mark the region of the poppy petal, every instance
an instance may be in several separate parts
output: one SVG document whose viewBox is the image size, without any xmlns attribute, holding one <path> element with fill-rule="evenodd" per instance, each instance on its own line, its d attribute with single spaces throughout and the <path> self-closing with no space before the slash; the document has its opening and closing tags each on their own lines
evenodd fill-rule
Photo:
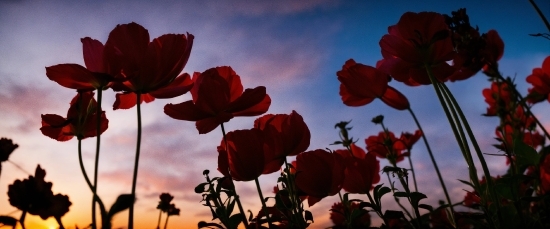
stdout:
<svg viewBox="0 0 550 229">
<path fill-rule="evenodd" d="M 266 87 L 260 86 L 253 89 L 246 89 L 241 96 L 230 104 L 227 112 L 233 113 L 234 116 L 252 116 L 259 115 L 264 113 L 268 110 L 271 103 L 271 99 L 266 93 Z"/>
<path fill-rule="evenodd" d="M 84 62 L 88 70 L 94 72 L 100 73 L 104 73 L 105 71 L 103 60 L 103 55 L 104 45 L 100 41 L 93 39 L 89 37 L 86 37 L 81 39 L 83 46 L 83 52 Z"/>
<path fill-rule="evenodd" d="M 80 65 L 76 64 L 60 64 L 55 66 L 46 67 L 46 74 L 49 79 L 56 82 L 62 86 L 73 89 L 82 90 L 95 90 L 94 84 L 97 82 L 93 74 L 87 69 Z"/>
<path fill-rule="evenodd" d="M 193 82 L 190 78 L 189 74 L 185 73 L 181 75 L 174 79 L 174 81 L 167 86 L 149 93 L 152 96 L 156 98 L 162 99 L 167 98 L 173 98 L 184 94 L 188 92 L 193 86 Z"/>
</svg>

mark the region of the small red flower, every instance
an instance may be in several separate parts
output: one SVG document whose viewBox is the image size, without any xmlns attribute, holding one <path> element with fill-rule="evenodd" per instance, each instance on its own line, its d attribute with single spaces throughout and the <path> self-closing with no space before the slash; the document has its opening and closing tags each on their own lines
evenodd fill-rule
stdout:
<svg viewBox="0 0 550 229">
<path fill-rule="evenodd" d="M 541 68 L 534 68 L 531 75 L 526 78 L 526 81 L 532 84 L 533 88 L 530 89 L 530 94 L 536 93 L 536 94 L 545 98 L 550 102 L 550 55 L 544 60 Z M 530 101 L 533 102 L 538 102 L 536 101 Z M 532 96 L 534 95 L 529 95 Z"/>
<path fill-rule="evenodd" d="M 407 132 L 402 132 L 400 138 L 395 142 L 394 147 L 395 149 L 411 151 L 413 145 L 421 138 L 422 134 L 421 130 L 416 130 L 414 134 Z"/>
<path fill-rule="evenodd" d="M 141 102 L 150 102 L 157 98 L 172 98 L 186 93 L 193 86 L 188 74 L 180 74 L 187 62 L 191 52 L 194 36 L 190 34 L 166 34 L 154 39 L 150 41 L 148 30 L 133 22 L 129 24 L 117 25 L 110 33 L 104 49 L 105 55 L 110 65 L 110 71 L 116 73 L 117 82 L 111 87 L 116 91 L 123 91 L 123 93 L 118 93 L 113 108 L 116 109 L 127 109 L 136 105 L 137 100 L 136 93 L 142 94 Z"/>
<path fill-rule="evenodd" d="M 251 89 L 244 90 L 240 80 L 240 76 L 235 73 L 231 67 L 224 66 L 209 69 L 202 73 L 194 73 L 193 78 L 195 85 L 191 91 L 193 100 L 188 101 L 178 104 L 167 104 L 164 108 L 164 112 L 169 116 L 175 119 L 191 121 L 196 121 L 196 127 L 200 134 L 204 134 L 213 130 L 219 125 L 230 120 L 236 116 L 255 116 L 265 113 L 268 109 L 271 103 L 271 99 L 266 93 L 265 87 L 261 86 Z"/>
<path fill-rule="evenodd" d="M 86 92 L 81 92 L 74 97 L 71 102 L 71 105 L 67 113 L 67 118 L 64 118 L 58 115 L 52 114 L 48 114 L 42 115 L 42 126 L 40 129 L 43 134 L 53 139 L 60 141 L 66 141 L 71 139 L 75 136 L 80 139 L 97 136 L 97 115 L 101 115 L 100 132 L 103 133 L 108 127 L 108 121 L 103 110 L 101 114 L 97 114 L 97 108 L 96 110 L 97 103 L 93 97 L 94 93 L 90 91 Z"/>
<path fill-rule="evenodd" d="M 344 179 L 344 172 L 345 168 L 344 159 L 339 154 L 331 153 L 321 149 L 309 151 L 299 154 L 296 159 L 296 164 L 297 170 L 295 180 L 297 188 L 309 196 L 308 201 L 309 206 L 311 206 L 322 198 L 334 195 L 339 192 L 342 187 Z"/>
<path fill-rule="evenodd" d="M 349 207 L 345 208 L 341 202 L 333 204 L 331 208 L 330 217 L 334 225 L 332 228 L 337 229 L 342 229 L 347 228 L 347 221 L 345 218 L 344 212 L 347 211 L 351 214 L 355 211 L 362 212 L 354 214 L 362 214 L 362 216 L 356 218 L 351 224 L 351 228 L 358 228 L 356 229 L 365 228 L 369 228 L 371 222 L 370 215 L 365 209 L 360 209 L 360 205 L 356 202 L 350 202 Z"/>
<path fill-rule="evenodd" d="M 482 91 L 484 98 L 485 96 L 485 101 L 489 106 L 485 115 L 486 116 L 495 116 L 506 113 L 507 111 L 511 109 L 512 101 L 512 96 L 511 92 L 506 83 L 496 82 L 492 82 L 491 87 L 487 88 Z"/>
<path fill-rule="evenodd" d="M 418 13 L 408 12 L 403 14 L 397 24 L 388 28 L 388 34 L 384 35 L 379 42 L 382 50 L 382 54 L 385 60 L 380 67 L 382 71 L 389 74 L 398 81 L 406 83 L 409 85 L 416 85 L 420 84 L 427 85 L 431 83 L 425 67 L 430 67 L 436 80 L 443 83 L 454 72 L 454 68 L 450 66 L 447 62 L 453 58 L 455 54 L 449 34 L 449 29 L 445 22 L 443 15 L 433 12 L 422 12 Z"/>
<path fill-rule="evenodd" d="M 248 181 L 256 179 L 263 173 L 265 160 L 264 151 L 264 137 L 262 131 L 258 129 L 251 129 L 247 130 L 238 130 L 230 132 L 226 134 L 227 148 L 226 150 L 224 140 L 218 148 L 219 155 L 218 160 L 218 170 L 226 176 L 230 175 L 234 181 Z"/>
<path fill-rule="evenodd" d="M 303 119 L 302 116 L 295 111 L 292 111 L 291 115 L 283 114 L 271 114 L 265 115 L 255 120 L 254 127 L 263 131 L 265 136 L 267 147 L 265 151 L 266 159 L 267 161 L 265 175 L 279 170 L 284 161 L 286 156 L 295 156 L 307 150 L 309 146 L 311 135 L 309 129 Z"/>
<path fill-rule="evenodd" d="M 380 181 L 380 173 L 379 175 L 380 165 L 374 152 L 365 153 L 364 150 L 354 144 L 350 144 L 351 153 L 347 150 L 336 150 L 336 153 L 342 156 L 345 162 L 345 177 L 343 185 L 343 189 L 350 193 L 356 193 L 363 194 L 367 193 L 374 188 L 374 185 Z"/>
<path fill-rule="evenodd" d="M 80 91 L 90 91 L 98 89 L 102 90 L 110 87 L 114 79 L 113 75 L 117 73 L 111 71 L 109 64 L 106 58 L 104 58 L 104 46 L 100 41 L 87 37 L 81 39 L 83 46 L 83 50 L 84 60 L 86 67 L 76 64 L 62 64 L 46 67 L 46 74 L 49 79 L 56 82 L 62 86 Z"/>
<path fill-rule="evenodd" d="M 369 153 L 374 153 L 377 157 L 382 158 L 387 158 L 392 164 L 399 162 L 403 160 L 405 156 L 409 156 L 409 153 L 402 153 L 402 149 L 398 147 L 394 147 L 398 140 L 390 130 L 388 133 L 381 131 L 378 135 L 370 136 L 364 140 L 367 146 L 366 148 Z"/>
<path fill-rule="evenodd" d="M 373 67 L 357 63 L 353 59 L 349 59 L 344 65 L 341 70 L 337 72 L 338 80 L 341 82 L 340 87 L 340 94 L 344 103 L 349 106 L 362 106 L 370 103 L 376 98 L 380 98 L 383 102 L 392 107 L 399 110 L 403 110 L 409 108 L 409 103 L 406 97 L 392 87 L 387 85 L 390 78 L 388 75 Z"/>
</svg>

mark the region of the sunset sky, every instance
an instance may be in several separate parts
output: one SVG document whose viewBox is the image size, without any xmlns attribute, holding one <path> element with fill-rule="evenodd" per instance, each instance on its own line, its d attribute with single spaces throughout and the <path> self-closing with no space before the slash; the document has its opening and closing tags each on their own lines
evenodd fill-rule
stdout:
<svg viewBox="0 0 550 229">
<path fill-rule="evenodd" d="M 290 113 L 293 109 L 300 113 L 311 130 L 311 149 L 338 148 L 329 144 L 339 139 L 334 123 L 353 120 L 351 134 L 361 147 L 365 147 L 364 139 L 382 130 L 369 121 L 376 115 L 384 114 L 386 127 L 398 135 L 403 131 L 414 132 L 416 127 L 408 112 L 394 110 L 377 100 L 367 106 L 356 108 L 344 106 L 340 98 L 336 74 L 348 58 L 371 66 L 382 58 L 378 42 L 390 25 L 396 24 L 403 12 L 430 11 L 446 14 L 466 7 L 472 25 L 478 25 L 481 33 L 495 28 L 505 43 L 504 57 L 499 61 L 502 75 L 515 77 L 520 91 L 525 94 L 529 87 L 524 78 L 550 54 L 550 40 L 527 34 L 549 32 L 528 1 L 444 1 L 392 1 L 388 3 L 369 1 L 337 1 L 329 0 L 307 1 L 286 0 L 276 1 L 76 1 L 41 1 L 8 0 L 0 2 L 0 137 L 10 138 L 19 145 L 9 159 L 32 174 L 38 164 L 47 171 L 46 180 L 53 182 L 53 192 L 68 195 L 72 203 L 70 211 L 62 220 L 67 228 L 84 227 L 90 223 L 91 193 L 84 180 L 78 164 L 77 139 L 59 143 L 41 134 L 40 114 L 57 114 L 65 116 L 75 92 L 47 79 L 44 67 L 64 63 L 83 64 L 81 37 L 90 37 L 105 42 L 110 31 L 118 24 L 136 22 L 148 29 L 151 39 L 169 33 L 192 33 L 195 37 L 190 59 L 183 72 L 202 72 L 212 67 L 229 65 L 240 75 L 245 89 L 265 85 L 272 101 L 268 114 Z M 204 180 L 202 171 L 209 168 L 212 176 L 218 176 L 216 147 L 222 138 L 220 127 L 205 135 L 199 135 L 194 123 L 172 119 L 163 113 L 163 105 L 191 100 L 191 96 L 186 94 L 176 98 L 156 101 L 142 106 L 143 128 L 142 147 L 137 189 L 136 218 L 137 229 L 155 228 L 158 215 L 157 204 L 159 193 L 168 192 L 175 196 L 174 202 L 182 211 L 181 217 L 170 217 L 169 228 L 195 228 L 198 221 L 210 221 L 210 210 L 199 203 L 201 196 L 192 189 Z M 109 129 L 102 135 L 98 192 L 105 203 L 110 206 L 119 194 L 130 193 L 136 141 L 136 109 L 112 111 L 114 92 L 110 90 L 104 92 L 103 106 L 109 121 Z M 456 180 L 467 179 L 466 166 L 432 86 L 409 87 L 392 80 L 391 85 L 407 96 L 422 125 L 440 166 L 453 201 L 460 201 L 468 188 Z M 490 84 L 482 73 L 467 80 L 448 84 L 469 119 L 484 152 L 496 154 L 494 132 L 499 119 L 482 116 L 487 107 L 480 92 Z M 421 191 L 431 197 L 423 203 L 434 204 L 444 198 L 424 145 L 419 141 L 411 151 Z M 27 174 L 6 161 L 0 179 L 0 214 L 19 218 L 21 212 L 8 203 L 7 188 L 14 180 L 27 178 Z M 324 228 L 332 225 L 328 217 L 330 206 L 340 200 L 334 195 L 311 207 L 316 222 L 310 228 Z M 256 213 L 259 208 L 259 200 L 253 183 L 236 182 L 237 190 L 242 197 L 244 207 Z M 92 174 L 95 149 L 95 137 L 83 140 L 84 158 L 87 171 Z M 251 128 L 256 117 L 238 117 L 225 124 L 227 131 Z M 42 221 L 39 217 L 27 216 L 27 228 L 46 229 L 58 228 L 54 220 Z M 503 157 L 486 156 L 493 175 L 503 174 L 506 168 Z M 271 196 L 277 173 L 259 178 L 265 196 Z M 542 103 L 533 109 L 550 128 L 550 104 Z M 115 227 L 125 227 L 128 215 L 126 211 L 115 217 Z M 550 1 L 537 0 L 539 7 L 550 18 Z M 393 199 L 386 198 L 383 207 L 394 208 Z M 381 160 L 381 168 L 389 163 Z M 381 183 L 388 183 L 384 175 Z"/>
</svg>

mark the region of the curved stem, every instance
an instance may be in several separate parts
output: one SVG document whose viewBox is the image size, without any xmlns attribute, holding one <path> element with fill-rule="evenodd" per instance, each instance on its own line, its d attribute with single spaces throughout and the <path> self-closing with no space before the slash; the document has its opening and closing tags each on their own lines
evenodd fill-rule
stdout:
<svg viewBox="0 0 550 229">
<path fill-rule="evenodd" d="M 267 207 L 264 200 L 263 194 L 260 187 L 258 178 L 255 178 L 255 182 L 257 190 L 258 190 L 259 196 L 261 200 L 262 206 L 268 222 L 269 228 L 273 228 L 273 227 L 269 214 Z M 258 219 L 258 222 L 260 222 L 260 219 Z"/>
<path fill-rule="evenodd" d="M 539 8 L 534 1 L 535 0 L 529 0 L 529 1 L 533 7 L 534 7 L 538 14 L 541 18 L 544 23 L 549 31 L 550 31 L 550 24 L 542 12 Z"/>
<path fill-rule="evenodd" d="M 447 202 L 450 206 L 451 212 L 451 221 L 455 226 L 456 224 L 454 217 L 454 209 L 452 205 L 452 203 L 445 184 L 443 180 L 439 169 L 430 146 L 428 142 L 424 132 L 420 124 L 411 108 L 408 109 L 422 135 L 421 136 L 423 140 L 431 160 L 434 167 L 440 183 L 443 189 Z M 416 187 L 416 179 L 415 181 L 415 189 Z M 412 168 L 412 161 L 411 163 L 411 170 Z M 414 172 L 413 175 L 414 177 Z"/>
<path fill-rule="evenodd" d="M 243 217 L 243 222 L 245 226 L 245 228 L 249 228 L 249 225 L 247 220 L 246 215 L 242 206 L 242 204 L 238 195 L 235 188 L 232 189 L 234 190 L 231 190 L 235 192 L 235 199 L 237 203 L 239 210 Z M 223 123 L 220 124 L 223 136 L 224 143 L 227 151 L 228 148 L 228 145 L 226 137 L 226 134 Z"/>
<path fill-rule="evenodd" d="M 85 170 L 84 163 L 83 165 L 82 150 L 82 139 L 78 139 L 78 154 L 80 167 L 86 182 L 91 191 L 95 190 Z M 96 199 L 101 211 L 102 220 L 102 224 L 106 224 L 110 222 L 106 222 L 107 220 L 106 216 L 107 212 L 106 213 L 105 207 L 102 201 L 98 196 L 94 196 Z"/>
<path fill-rule="evenodd" d="M 406 215 L 412 220 L 414 219 L 410 213 L 400 202 L 398 198 L 399 197 L 394 196 L 394 199 L 398 205 L 402 208 Z M 389 173 L 386 173 L 388 177 L 388 179 L 392 192 L 392 194 L 395 194 L 395 189 L 390 177 Z"/>
<path fill-rule="evenodd" d="M 300 202 L 297 195 L 295 191 L 295 187 L 294 178 L 292 174 L 291 173 L 291 169 L 286 156 L 284 162 L 287 174 L 286 175 L 288 179 L 287 188 L 289 192 L 289 198 L 291 201 L 291 219 L 292 219 L 296 222 L 302 226 L 301 224 L 302 220 L 298 221 L 296 215 L 295 216 L 295 211 L 296 209 L 296 213 L 302 214 L 300 207 Z"/>
<path fill-rule="evenodd" d="M 411 156 L 407 157 L 409 158 L 409 162 L 413 178 L 414 188 L 415 186 L 415 192 L 418 192 L 418 190 L 416 178 L 414 170 L 412 161 Z"/>
<path fill-rule="evenodd" d="M 134 199 L 135 199 L 135 193 L 137 181 L 137 176 L 139 163 L 140 151 L 141 135 L 142 131 L 141 114 L 141 93 L 136 93 L 137 97 L 137 126 L 138 124 L 137 137 L 136 151 L 134 167 L 131 194 Z M 130 205 L 129 212 L 128 225 L 128 229 L 133 229 L 133 219 L 135 202 Z"/>
<path fill-rule="evenodd" d="M 92 202 L 92 229 L 96 229 L 97 227 L 96 212 L 97 185 L 98 173 L 98 167 L 100 148 L 100 144 L 101 138 L 100 140 L 101 132 L 101 114 L 102 90 L 101 88 L 97 90 L 97 101 L 96 118 L 97 116 L 96 123 L 96 150 L 95 154 L 94 175 L 94 181 L 93 185 L 94 189 L 92 191 L 94 196 Z"/>
<path fill-rule="evenodd" d="M 383 215 L 381 211 L 381 209 L 373 209 L 377 214 L 383 221 L 385 225 L 389 226 L 388 222 L 387 221 Z M 372 197 L 370 193 L 370 191 L 366 193 L 369 199 L 370 203 L 376 206 L 377 208 L 381 208 L 381 206 L 375 205 L 376 203 Z"/>
</svg>

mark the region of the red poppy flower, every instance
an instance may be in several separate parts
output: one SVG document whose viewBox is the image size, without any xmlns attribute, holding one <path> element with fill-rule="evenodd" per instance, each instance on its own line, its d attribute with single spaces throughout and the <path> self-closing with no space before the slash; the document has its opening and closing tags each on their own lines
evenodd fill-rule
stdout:
<svg viewBox="0 0 550 229">
<path fill-rule="evenodd" d="M 337 150 L 336 153 L 342 156 L 345 162 L 345 177 L 343 185 L 343 189 L 350 193 L 354 193 L 365 194 L 374 188 L 374 185 L 380 181 L 380 174 L 379 176 L 380 165 L 374 152 L 365 153 L 364 150 L 354 144 L 350 144 L 351 153 L 347 150 Z"/>
<path fill-rule="evenodd" d="M 350 205 L 345 209 L 344 205 L 340 202 L 333 204 L 331 208 L 330 214 L 330 218 L 335 226 L 330 228 L 338 229 L 342 229 L 347 228 L 347 219 L 345 219 L 344 211 L 348 211 L 350 213 L 356 211 L 363 212 L 361 217 L 356 218 L 351 224 L 351 228 L 369 228 L 371 222 L 370 215 L 365 209 L 360 209 L 360 205 L 356 202 L 350 202 Z M 354 213 L 357 214 L 359 213 Z"/>
<path fill-rule="evenodd" d="M 235 181 L 249 181 L 257 178 L 264 172 L 264 137 L 262 131 L 257 129 L 252 129 L 248 130 L 238 130 L 230 132 L 226 134 L 227 146 L 226 150 L 223 140 L 221 146 L 217 148 L 219 153 L 218 162 L 218 170 L 226 176 L 230 175 Z"/>
<path fill-rule="evenodd" d="M 446 63 L 453 58 L 455 54 L 449 34 L 448 27 L 445 22 L 443 15 L 433 12 L 426 12 L 416 13 L 408 12 L 402 15 L 402 16 L 397 24 L 388 28 L 388 34 L 384 35 L 379 42 L 382 50 L 382 54 L 385 60 L 380 67 L 382 71 L 389 74 L 395 79 L 400 82 L 406 82 L 426 85 L 431 84 L 431 82 L 424 67 L 429 66 L 438 81 L 443 82 L 454 72 L 454 68 Z"/>
<path fill-rule="evenodd" d="M 194 36 L 190 34 L 166 34 L 154 39 L 150 41 L 149 34 L 147 30 L 140 25 L 133 22 L 129 24 L 117 25 L 110 33 L 107 41 L 105 45 L 105 56 L 108 60 L 111 66 L 111 71 L 118 73 L 114 76 L 119 80 L 113 86 L 114 91 L 124 91 L 124 93 L 118 93 L 114 105 L 114 109 L 127 109 L 133 107 L 136 103 L 136 93 L 142 94 L 141 102 L 150 102 L 157 98 L 172 98 L 183 94 L 190 90 L 192 84 L 188 74 L 180 74 L 187 62 L 191 52 Z"/>
<path fill-rule="evenodd" d="M 526 81 L 533 85 L 533 88 L 529 89 L 531 94 L 535 93 L 545 98 L 550 102 L 550 55 L 544 60 L 541 68 L 534 68 L 531 75 L 527 76 Z M 537 101 L 531 101 L 532 102 L 539 102 Z M 532 95 L 529 96 L 532 97 Z"/>
<path fill-rule="evenodd" d="M 200 134 L 204 134 L 213 130 L 220 124 L 228 121 L 236 116 L 255 116 L 265 113 L 269 108 L 271 101 L 270 97 L 267 95 L 265 87 L 261 86 L 251 89 L 244 90 L 240 80 L 240 76 L 235 73 L 231 67 L 224 66 L 209 69 L 202 73 L 194 73 L 193 78 L 195 85 L 191 91 L 193 100 L 188 101 L 178 104 L 167 104 L 164 108 L 164 112 L 169 116 L 175 119 L 191 121 L 196 121 L 196 127 Z"/>
<path fill-rule="evenodd" d="M 467 193 L 465 197 L 464 198 L 463 205 L 467 207 L 473 208 L 477 208 L 481 203 L 481 199 L 477 193 L 478 192 L 468 192 L 467 190 Z"/>
<path fill-rule="evenodd" d="M 402 132 L 400 138 L 395 142 L 394 147 L 395 149 L 411 151 L 413 145 L 421 138 L 422 134 L 421 130 L 416 130 L 414 134 L 407 132 Z"/>
<path fill-rule="evenodd" d="M 100 41 L 87 37 L 81 39 L 83 46 L 83 50 L 84 60 L 86 67 L 76 64 L 62 64 L 46 67 L 46 74 L 49 79 L 56 82 L 62 86 L 80 91 L 90 91 L 98 89 L 102 90 L 110 87 L 114 79 L 113 75 L 117 72 L 112 72 L 109 67 L 107 59 L 103 56 L 104 50 L 104 46 Z"/>
<path fill-rule="evenodd" d="M 311 135 L 309 129 L 303 120 L 302 116 L 293 110 L 290 115 L 284 114 L 271 114 L 265 115 L 255 120 L 254 124 L 254 128 L 261 129 L 264 133 L 267 146 L 265 155 L 271 159 L 265 158 L 269 161 L 266 165 L 267 170 L 264 174 L 272 173 L 279 170 L 284 161 L 286 156 L 295 156 L 305 151 L 309 147 Z"/>
<path fill-rule="evenodd" d="M 484 56 L 484 60 L 485 66 L 484 64 L 483 68 L 486 72 L 488 70 L 490 66 L 496 66 L 498 61 L 502 58 L 504 50 L 504 44 L 497 31 L 493 30 L 489 30 L 486 34 L 483 35 L 485 39 L 486 45 L 482 52 L 483 58 Z"/>
<path fill-rule="evenodd" d="M 332 196 L 339 192 L 343 184 L 345 167 L 343 157 L 335 153 L 330 153 L 321 149 L 309 151 L 299 154 L 296 159 L 297 170 L 295 179 L 296 187 L 310 197 L 312 197 L 317 201 L 327 196 Z M 308 203 L 310 207 L 316 202 L 309 198 L 308 197 Z"/>
<path fill-rule="evenodd" d="M 540 178 L 541 182 L 540 184 L 541 190 L 543 194 L 546 193 L 550 192 L 550 154 L 549 154 L 545 156 L 544 160 L 540 166 Z"/>
<path fill-rule="evenodd" d="M 103 110 L 101 114 L 97 114 L 96 110 L 97 103 L 93 97 L 94 93 L 89 91 L 87 92 L 82 92 L 78 94 L 72 99 L 70 108 L 67 113 L 67 118 L 64 118 L 58 115 L 52 114 L 48 114 L 42 115 L 42 126 L 40 129 L 43 134 L 53 139 L 60 141 L 66 141 L 71 139 L 75 136 L 80 139 L 97 136 L 97 115 L 101 115 L 100 132 L 103 133 L 108 127 L 108 121 Z"/>
<path fill-rule="evenodd" d="M 340 87 L 340 94 L 344 103 L 349 106 L 362 106 L 370 103 L 376 98 L 380 98 L 385 103 L 390 106 L 399 110 L 403 110 L 409 108 L 409 103 L 405 96 L 392 87 L 387 85 L 390 78 L 388 75 L 373 67 L 357 63 L 353 59 L 349 59 L 344 65 L 341 70 L 337 72 L 338 80 L 341 82 Z"/>
<path fill-rule="evenodd" d="M 402 153 L 402 149 L 398 147 L 400 145 L 394 146 L 398 141 L 394 134 L 389 130 L 387 134 L 382 130 L 378 135 L 370 136 L 364 140 L 367 146 L 366 148 L 369 153 L 371 152 L 375 154 L 378 158 L 387 158 L 392 164 L 399 162 L 403 160 L 405 156 L 409 156 L 409 153 Z"/>
</svg>

